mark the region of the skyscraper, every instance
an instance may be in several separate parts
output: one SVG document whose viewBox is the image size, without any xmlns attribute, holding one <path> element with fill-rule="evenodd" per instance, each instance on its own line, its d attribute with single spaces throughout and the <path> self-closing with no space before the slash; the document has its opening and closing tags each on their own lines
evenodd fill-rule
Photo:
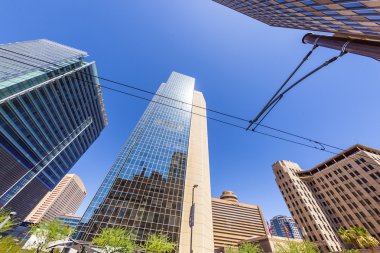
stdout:
<svg viewBox="0 0 380 253">
<path fill-rule="evenodd" d="M 267 230 L 262 212 L 259 206 L 242 203 L 239 202 L 237 196 L 231 191 L 224 191 L 219 199 L 217 198 L 212 198 L 212 214 L 214 234 L 214 238 L 215 250 L 218 252 L 223 252 L 223 247 L 228 246 L 237 247 L 239 243 L 252 237 L 259 237 L 267 235 Z"/>
<path fill-rule="evenodd" d="M 282 215 L 277 215 L 270 220 L 271 232 L 272 235 L 282 237 L 299 239 L 303 239 L 302 233 L 300 229 L 297 226 L 293 218 Z"/>
<path fill-rule="evenodd" d="M 67 214 L 63 215 L 59 215 L 55 217 L 57 219 L 63 223 L 63 225 L 67 225 L 74 229 L 76 228 L 76 227 L 79 223 L 81 219 L 81 217 L 70 214 Z"/>
<path fill-rule="evenodd" d="M 74 174 L 67 174 L 58 184 L 52 191 L 47 193 L 45 196 L 32 211 L 27 217 L 25 221 L 33 223 L 39 223 L 40 221 L 49 220 L 53 219 L 60 215 L 72 214 L 76 212 L 79 207 L 84 199 L 86 195 L 86 190 L 80 177 Z"/>
<path fill-rule="evenodd" d="M 12 209 L 17 212 L 18 219 L 24 219 L 44 196 L 49 191 L 53 189 L 97 138 L 107 123 L 99 82 L 96 76 L 97 72 L 95 62 L 86 63 L 84 59 L 88 53 L 47 40 L 31 41 L 0 45 L 0 115 L 1 119 L 0 144 L 0 206 Z"/>
<path fill-rule="evenodd" d="M 179 252 L 190 252 L 190 235 L 189 218 L 192 199 L 192 191 L 195 184 L 199 186 L 194 190 L 195 210 L 195 221 L 192 242 L 194 252 L 213 252 L 210 183 L 208 154 L 207 125 L 204 99 L 202 93 L 194 91 L 195 79 L 178 73 L 173 72 L 166 83 L 161 85 L 119 154 L 84 215 L 77 229 L 75 237 L 80 240 L 89 241 L 105 227 L 114 226 L 121 226 L 137 232 L 139 242 L 144 242 L 148 235 L 154 233 L 162 233 L 167 235 L 171 241 L 177 243 Z"/>
<path fill-rule="evenodd" d="M 380 39 L 380 0 L 368 1 L 352 1 L 310 0 L 305 1 L 287 0 L 257 1 L 227 0 L 212 0 L 250 17 L 272 26 L 326 32 L 354 36 L 374 38 Z"/>
<path fill-rule="evenodd" d="M 288 161 L 279 161 L 273 164 L 273 170 L 276 177 L 276 181 L 292 215 L 297 224 L 301 228 L 305 238 L 318 244 L 323 252 L 338 251 L 342 249 L 343 245 L 336 231 L 341 227 L 349 228 L 355 226 L 365 227 L 374 238 L 380 239 L 380 210 L 379 206 L 380 200 L 379 194 L 380 188 L 380 151 L 358 144 L 342 152 L 328 160 L 307 171 L 302 171 L 298 164 Z"/>
</svg>

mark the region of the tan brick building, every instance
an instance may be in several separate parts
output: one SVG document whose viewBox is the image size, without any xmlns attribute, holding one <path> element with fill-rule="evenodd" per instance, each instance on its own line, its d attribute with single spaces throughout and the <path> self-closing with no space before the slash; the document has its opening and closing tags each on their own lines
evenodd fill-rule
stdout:
<svg viewBox="0 0 380 253">
<path fill-rule="evenodd" d="M 317 243 L 323 252 L 342 250 L 343 245 L 337 233 L 340 226 L 347 228 L 354 226 L 361 226 L 367 228 L 370 234 L 379 240 L 380 236 L 380 151 L 359 144 L 351 147 L 328 160 L 307 171 L 303 171 L 298 164 L 288 161 L 279 161 L 273 164 L 273 169 L 277 183 L 292 215 L 298 226 L 302 229 L 305 239 Z"/>
<path fill-rule="evenodd" d="M 212 215 L 214 235 L 214 240 L 215 250 L 226 246 L 238 247 L 238 243 L 249 238 L 267 235 L 267 229 L 261 209 L 259 206 L 242 203 L 239 202 L 236 195 L 230 191 L 224 191 L 219 199 L 217 198 L 212 198 Z"/>
<path fill-rule="evenodd" d="M 53 219 L 60 215 L 71 214 L 75 213 L 81 204 L 84 199 L 86 195 L 86 190 L 80 177 L 74 174 L 67 174 L 58 184 L 52 191 L 47 193 L 45 196 L 32 211 L 25 220 L 26 221 L 34 223 L 38 223 L 41 221 L 46 220 Z"/>
</svg>

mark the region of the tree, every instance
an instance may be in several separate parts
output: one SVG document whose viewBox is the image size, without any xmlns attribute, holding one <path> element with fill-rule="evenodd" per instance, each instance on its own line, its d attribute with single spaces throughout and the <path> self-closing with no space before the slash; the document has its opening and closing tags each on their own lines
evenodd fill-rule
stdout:
<svg viewBox="0 0 380 253">
<path fill-rule="evenodd" d="M 14 226 L 17 224 L 13 218 L 11 218 L 6 222 L 2 228 L 0 228 L 0 233 L 1 233 L 5 232 L 9 230 Z M 2 209 L 0 209 L 0 224 L 10 217 L 10 211 Z"/>
<path fill-rule="evenodd" d="M 70 226 L 66 226 L 59 220 L 55 219 L 53 220 L 43 221 L 38 224 L 33 225 L 32 224 L 30 233 L 36 237 L 36 251 L 37 253 L 42 251 L 43 249 L 47 247 L 49 243 L 60 240 L 62 240 L 68 237 L 72 234 L 73 230 Z"/>
<path fill-rule="evenodd" d="M 114 228 L 108 227 L 110 228 L 103 228 L 100 234 L 93 238 L 92 244 L 98 246 L 104 250 L 108 253 L 130 253 L 134 252 L 137 247 L 136 243 L 135 245 L 136 236 L 134 233 L 123 228 Z"/>
<path fill-rule="evenodd" d="M 147 239 L 143 247 L 143 248 L 146 252 L 147 253 L 167 253 L 171 252 L 176 249 L 176 244 L 172 242 L 170 242 L 168 237 L 166 235 L 160 234 L 150 234 Z"/>
<path fill-rule="evenodd" d="M 243 244 L 239 245 L 238 250 L 239 253 L 264 253 L 264 252 L 259 244 L 254 243 L 250 243 L 246 242 L 247 243 L 241 243 Z"/>
<path fill-rule="evenodd" d="M 279 243 L 275 245 L 276 253 L 317 253 L 319 252 L 317 248 L 316 244 L 313 243 L 308 241 L 298 242 L 293 241 L 289 241 L 285 243 Z"/>
<path fill-rule="evenodd" d="M 223 247 L 225 248 L 225 253 L 239 253 L 238 249 L 231 246 L 227 246 Z"/>
<path fill-rule="evenodd" d="M 373 252 L 375 252 L 375 248 L 379 245 L 379 241 L 378 241 L 368 233 L 367 229 L 366 229 L 362 227 L 355 226 L 348 229 L 345 229 L 342 227 L 339 228 L 338 232 L 340 236 L 345 243 L 351 244 L 356 248 L 368 248 Z"/>
<path fill-rule="evenodd" d="M 17 239 L 11 236 L 8 236 L 0 238 L 0 252 L 7 253 L 27 253 L 32 252 L 34 251 L 26 250 L 22 249 L 20 244 L 19 244 Z"/>
</svg>

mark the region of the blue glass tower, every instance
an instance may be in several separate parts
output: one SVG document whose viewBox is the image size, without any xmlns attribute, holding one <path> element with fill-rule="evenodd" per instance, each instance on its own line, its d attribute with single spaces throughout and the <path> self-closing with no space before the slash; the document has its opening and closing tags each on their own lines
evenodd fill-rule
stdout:
<svg viewBox="0 0 380 253">
<path fill-rule="evenodd" d="M 299 239 L 303 239 L 302 233 L 300 229 L 297 226 L 293 218 L 281 215 L 277 215 L 271 219 L 270 223 L 272 231 L 272 235 L 282 237 L 292 238 Z"/>
<path fill-rule="evenodd" d="M 88 53 L 47 40 L 36 40 L 24 42 L 0 45 L 0 157 L 0 207 L 12 209 L 17 212 L 19 219 L 23 219 L 48 191 L 52 190 L 55 186 L 72 167 L 97 138 L 107 123 L 99 82 L 96 77 L 97 73 L 95 62 L 86 63 L 84 59 Z"/>
<path fill-rule="evenodd" d="M 166 83 L 161 84 L 156 94 L 139 121 L 115 161 L 85 213 L 77 229 L 75 237 L 80 240 L 89 241 L 105 227 L 114 226 L 120 226 L 132 230 L 137 234 L 140 241 L 144 241 L 147 235 L 153 233 L 163 233 L 168 235 L 171 241 L 178 242 L 180 231 L 188 153 L 191 117 L 195 79 L 178 73 L 173 72 Z"/>
</svg>

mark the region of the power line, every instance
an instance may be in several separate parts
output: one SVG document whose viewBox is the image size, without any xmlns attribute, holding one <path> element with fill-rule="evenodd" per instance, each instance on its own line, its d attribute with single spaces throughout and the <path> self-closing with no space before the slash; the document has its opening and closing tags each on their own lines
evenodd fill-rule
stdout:
<svg viewBox="0 0 380 253">
<path fill-rule="evenodd" d="M 303 59 L 288 77 L 285 81 L 275 93 L 256 117 L 251 122 L 250 120 L 250 124 L 247 128 L 247 130 L 254 124 L 269 107 L 272 102 L 284 87 L 294 75 L 303 64 L 307 61 L 310 56 L 318 46 L 316 43 L 311 50 L 307 53 Z M 266 116 L 265 114 L 264 119 Z"/>
<path fill-rule="evenodd" d="M 97 75 L 93 75 L 89 73 L 84 73 L 87 75 L 118 85 L 126 87 L 143 92 L 149 94 L 154 95 L 174 101 L 183 103 L 189 105 L 215 113 L 238 120 L 242 121 L 249 122 L 249 120 L 236 116 L 222 112 L 212 109 L 199 106 L 186 102 L 178 100 L 177 99 L 158 94 L 154 92 L 150 91 L 130 85 L 116 81 L 103 77 Z M 59 65 L 53 62 L 51 62 L 31 56 L 10 50 L 6 49 L 0 47 L 0 50 L 6 51 L 15 54 L 30 58 L 36 60 L 50 64 L 54 65 L 61 68 L 62 66 Z M 1 56 L 9 60 L 14 60 L 12 59 L 7 57 Z M 33 66 L 38 68 L 40 68 L 37 66 Z M 34 65 L 31 65 L 27 64 L 27 65 L 32 66 Z M 44 71 L 46 70 L 42 68 Z"/>
<path fill-rule="evenodd" d="M 318 145 L 318 146 L 311 145 L 292 140 L 263 132 L 260 132 L 256 130 L 250 132 L 256 133 L 273 138 L 296 144 L 336 155 L 338 153 L 325 149 L 328 147 L 342 151 L 346 150 L 338 147 L 321 142 L 295 134 L 282 130 L 268 126 L 264 125 L 259 125 L 266 128 L 276 131 L 298 138 L 305 140 Z M 183 109 L 157 101 L 143 97 L 130 93 L 103 85 L 99 85 L 100 87 L 120 93 L 133 97 L 147 101 L 159 104 L 190 113 L 196 115 L 227 125 L 241 129 L 246 129 L 245 127 L 219 119 L 185 110 Z M 202 109 L 207 110 L 207 108 L 202 107 L 193 105 L 179 100 L 153 93 L 154 92 L 147 91 L 146 93 L 152 94 L 175 101 L 190 105 Z M 45 71 L 42 67 L 20 61 L 4 56 L 0 56 L 0 57 L 17 62 L 41 69 Z M 67 77 L 72 78 L 82 82 L 93 84 L 93 82 L 89 82 L 85 80 L 76 78 L 71 76 Z M 82 73 L 93 77 L 98 78 L 97 76 L 82 72 Z M 34 57 L 29 57 L 31 58 L 39 60 L 39 59 Z M 62 67 L 54 63 L 50 63 L 57 66 Z M 117 83 L 119 82 L 112 81 L 112 83 Z M 26 54 L 22 56 L 28 57 Z M 220 112 L 219 112 L 219 114 L 225 114 Z M 378 166 L 378 164 L 372 164 Z M 40 60 L 46 62 L 48 61 Z M 135 87 L 133 88 L 140 89 Z M 235 116 L 231 116 L 235 118 Z M 130 85 L 126 86 L 129 87 Z"/>
<path fill-rule="evenodd" d="M 130 85 L 109 79 L 110 78 L 101 77 L 97 75 L 93 75 L 89 73 L 83 72 L 83 74 L 96 78 L 115 84 L 119 85 L 136 90 L 161 97 L 178 102 L 186 104 L 215 113 L 249 123 L 250 121 L 237 116 L 211 109 L 195 105 L 169 97 L 158 94 L 154 92 L 143 89 Z M 345 150 L 343 149 L 337 148 L 331 145 L 314 140 L 304 137 L 282 130 L 262 124 L 260 120 L 260 123 L 252 123 L 257 126 L 255 127 L 259 126 L 288 135 L 302 139 L 318 145 L 324 147 L 322 146 L 327 146 L 336 149 L 341 150 Z M 31 56 L 6 49 L 0 47 L 0 50 L 6 51 L 15 54 L 19 55 L 36 60 L 46 63 L 54 65 L 58 67 L 62 67 L 61 65 Z M 13 59 L 8 57 L 0 56 L 1 57 L 34 67 L 39 68 L 45 71 L 42 67 L 37 66 L 20 61 Z M 316 47 L 315 45 L 312 50 L 308 53 L 304 60 L 305 61 Z M 302 63 L 296 68 L 298 69 L 302 64 Z M 287 79 L 283 86 L 287 83 Z M 288 78 L 289 79 L 295 72 Z M 83 81 L 87 82 L 84 79 Z M 275 95 L 280 91 L 279 90 Z"/>
<path fill-rule="evenodd" d="M 103 85 L 99 85 L 103 88 L 116 92 L 133 97 L 147 101 L 170 107 L 174 109 L 177 109 L 188 113 L 206 118 L 226 125 L 240 129 L 244 130 L 247 129 L 243 126 L 238 125 L 221 120 L 211 117 L 205 115 L 199 114 L 170 105 L 136 95 L 126 92 L 112 88 Z M 322 146 L 323 147 L 318 147 L 310 145 L 296 141 L 263 132 L 257 131 L 251 131 L 249 132 L 255 133 L 269 137 L 295 144 L 314 149 L 329 153 L 331 154 L 338 155 L 339 153 L 328 150 L 327 150 Z M 331 145 L 327 145 L 325 146 L 333 147 L 340 150 L 344 151 L 345 149 L 338 148 Z M 376 166 L 380 166 L 379 164 L 375 164 L 367 162 L 365 163 L 370 164 Z M 315 144 L 317 144 L 321 145 L 321 143 L 316 141 L 315 140 Z M 367 157 L 366 156 L 359 154 L 356 155 L 363 157 Z M 352 157 L 346 157 L 351 159 L 356 162 Z M 310 139 L 305 139 L 308 140 Z"/>
<path fill-rule="evenodd" d="M 279 93 L 300 67 L 308 58 L 317 46 L 315 44 L 312 49 L 304 58 L 301 62 L 281 86 L 267 103 L 266 105 L 254 119 L 250 121 L 248 126 L 245 130 L 249 130 L 252 125 L 258 121 L 265 112 L 268 112 L 261 118 L 260 123 L 265 119 L 272 110 L 274 108 L 287 92 L 288 92 L 304 80 L 321 69 L 329 65 L 337 60 L 343 56 L 347 53 L 343 47 L 340 54 L 331 58 L 312 70 L 302 77 L 295 82 L 279 94 Z M 256 125 L 252 130 L 255 131 L 255 129 L 260 125 Z"/>
</svg>

